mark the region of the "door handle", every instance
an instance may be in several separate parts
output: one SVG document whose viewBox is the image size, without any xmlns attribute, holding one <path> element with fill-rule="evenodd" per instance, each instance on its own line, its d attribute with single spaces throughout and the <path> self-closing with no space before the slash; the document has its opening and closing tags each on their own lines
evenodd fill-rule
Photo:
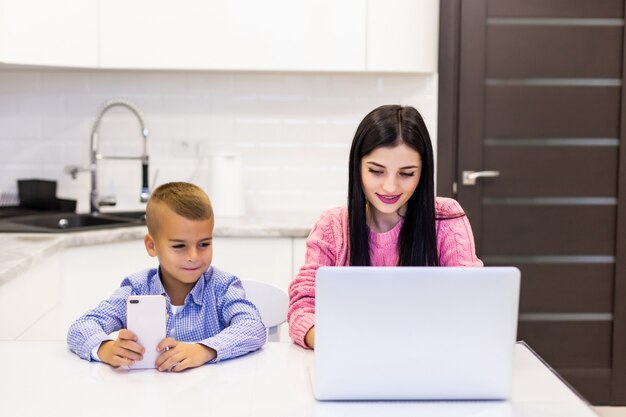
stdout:
<svg viewBox="0 0 626 417">
<path fill-rule="evenodd" d="M 486 177 L 486 178 L 491 177 L 498 177 L 500 174 L 500 172 L 491 170 L 492 171 L 462 171 L 462 181 L 463 185 L 476 185 L 476 179 Z"/>
</svg>

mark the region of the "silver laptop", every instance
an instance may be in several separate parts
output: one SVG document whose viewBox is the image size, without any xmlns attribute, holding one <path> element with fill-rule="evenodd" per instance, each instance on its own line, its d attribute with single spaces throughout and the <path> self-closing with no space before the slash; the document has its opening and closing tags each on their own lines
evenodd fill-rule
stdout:
<svg viewBox="0 0 626 417">
<path fill-rule="evenodd" d="M 316 272 L 315 363 L 312 376 L 315 397 L 320 400 L 441 400 L 508 399 L 511 393 L 513 354 L 516 337 L 520 279 L 520 271 L 514 267 L 322 267 Z"/>
</svg>

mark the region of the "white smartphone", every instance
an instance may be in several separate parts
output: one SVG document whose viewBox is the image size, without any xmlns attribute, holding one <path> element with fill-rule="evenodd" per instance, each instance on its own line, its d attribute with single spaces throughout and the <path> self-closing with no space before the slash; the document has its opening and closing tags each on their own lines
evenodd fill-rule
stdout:
<svg viewBox="0 0 626 417">
<path fill-rule="evenodd" d="M 143 359 L 134 363 L 130 368 L 135 369 L 155 368 L 155 362 L 160 353 L 156 351 L 157 346 L 166 336 L 167 314 L 165 297 L 161 295 L 138 295 L 127 297 L 126 304 L 126 313 L 127 329 L 133 332 L 137 337 L 137 342 L 144 347 L 145 351 L 143 355 Z"/>
</svg>

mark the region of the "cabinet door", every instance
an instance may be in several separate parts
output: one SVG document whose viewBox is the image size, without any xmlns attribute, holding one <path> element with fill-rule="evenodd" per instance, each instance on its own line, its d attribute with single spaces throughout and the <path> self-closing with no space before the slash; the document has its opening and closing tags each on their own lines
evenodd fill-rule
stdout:
<svg viewBox="0 0 626 417">
<path fill-rule="evenodd" d="M 396 72 L 419 72 L 432 73 L 437 72 L 438 52 L 439 0 L 368 0 L 367 65 L 367 71 Z"/>
<path fill-rule="evenodd" d="M 43 65 L 75 67 L 98 67 L 98 0 L 0 0 L 0 61 L 9 64 Z"/>
<path fill-rule="evenodd" d="M 213 251 L 213 265 L 218 268 L 234 274 L 243 279 L 247 279 L 267 282 L 277 285 L 286 290 L 291 280 L 292 264 L 292 247 L 291 238 L 243 238 L 215 237 Z"/>
<path fill-rule="evenodd" d="M 306 247 L 306 238 L 293 238 L 293 267 L 292 274 L 294 278 L 297 275 L 300 269 L 305 263 Z"/>
<path fill-rule="evenodd" d="M 110 68 L 166 69 L 173 68 L 188 69 L 206 67 L 211 61 L 213 45 L 218 39 L 206 37 L 210 32 L 220 26 L 220 22 L 215 13 L 211 13 L 211 2 L 197 2 L 190 0 L 180 0 L 176 2 L 167 0 L 105 0 L 100 4 L 100 49 L 101 67 Z"/>
<path fill-rule="evenodd" d="M 101 3 L 100 27 L 101 65 L 106 68 L 201 69 L 230 70 L 307 70 L 357 71 L 365 69 L 366 0 L 345 0 L 338 2 L 327 0 L 237 0 L 223 1 L 209 0 L 202 2 L 190 0 L 136 0 L 131 2 L 120 0 L 108 0 Z"/>
</svg>

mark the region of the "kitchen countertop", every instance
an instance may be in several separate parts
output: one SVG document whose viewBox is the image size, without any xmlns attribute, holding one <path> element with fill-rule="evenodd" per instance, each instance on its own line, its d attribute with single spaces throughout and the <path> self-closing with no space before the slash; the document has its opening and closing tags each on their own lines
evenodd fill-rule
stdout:
<svg viewBox="0 0 626 417">
<path fill-rule="evenodd" d="M 44 256 L 48 256 L 66 247 L 100 244 L 143 239 L 147 231 L 146 225 L 134 227 L 125 227 L 97 230 L 75 232 L 53 233 L 0 233 L 3 250 L 0 254 L 0 285 L 28 268 L 37 260 Z M 319 213 L 312 214 L 282 215 L 249 215 L 244 217 L 216 218 L 214 233 L 214 237 L 231 237 L 252 238 L 273 237 L 296 238 L 303 238 L 307 237 L 312 226 L 318 217 Z"/>
</svg>

